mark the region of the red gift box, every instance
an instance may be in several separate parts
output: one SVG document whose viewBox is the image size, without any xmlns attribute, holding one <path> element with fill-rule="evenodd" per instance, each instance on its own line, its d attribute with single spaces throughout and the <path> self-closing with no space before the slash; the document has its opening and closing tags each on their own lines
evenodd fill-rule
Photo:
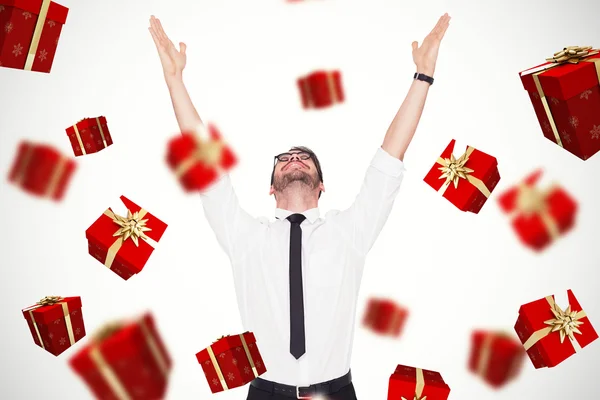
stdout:
<svg viewBox="0 0 600 400">
<path fill-rule="evenodd" d="M 447 400 L 450 393 L 450 388 L 444 381 L 441 375 L 437 372 L 402 365 L 398 365 L 396 369 L 389 379 L 388 396 L 388 400 L 421 400 L 426 398 L 426 400 Z"/>
<path fill-rule="evenodd" d="M 521 343 L 512 336 L 502 332 L 496 332 L 477 330 L 472 333 L 471 340 L 471 352 L 468 365 L 471 371 L 484 379 L 487 383 L 496 388 L 501 387 L 517 376 L 522 366 L 525 354 Z"/>
<path fill-rule="evenodd" d="M 85 231 L 90 255 L 97 259 L 123 279 L 127 280 L 135 274 L 141 272 L 157 244 L 167 228 L 167 224 L 162 221 L 124 196 L 119 197 L 128 209 L 126 217 L 117 215 L 109 208 Z"/>
<path fill-rule="evenodd" d="M 215 342 L 210 346 L 196 354 L 197 360 L 201 365 L 212 393 L 216 393 L 245 385 L 257 377 L 265 373 L 266 369 L 256 344 L 256 340 L 252 332 L 246 332 L 239 335 L 222 337 Z"/>
<path fill-rule="evenodd" d="M 154 320 L 151 314 L 146 314 L 137 321 L 128 323 L 114 323 L 106 325 L 99 333 L 94 336 L 90 344 L 85 347 L 69 360 L 70 366 L 85 382 L 96 398 L 107 400 L 136 400 L 159 399 L 164 398 L 168 385 L 168 380 L 172 364 L 170 357 L 157 331 Z"/>
<path fill-rule="evenodd" d="M 531 100 L 537 117 L 545 137 L 585 161 L 600 150 L 600 54 L 589 47 L 571 50 L 581 53 L 568 60 L 564 57 L 558 58 L 559 62 L 555 62 L 557 56 L 550 62 L 520 73 L 521 81 Z"/>
<path fill-rule="evenodd" d="M 113 142 L 104 116 L 93 118 L 85 118 L 74 125 L 66 129 L 67 134 L 74 152 L 75 156 L 79 156 L 88 154 L 98 152 L 113 144 Z"/>
<path fill-rule="evenodd" d="M 456 159 L 453 154 L 455 142 L 453 138 L 424 179 L 425 182 L 441 194 L 459 209 L 477 214 L 489 197 L 500 179 L 496 158 L 467 145 L 467 151 Z"/>
<path fill-rule="evenodd" d="M 301 96 L 302 104 L 305 109 L 316 108 L 316 109 L 328 107 L 344 101 L 344 93 L 341 80 L 341 73 L 338 71 L 316 71 L 306 76 L 298 79 L 297 83 Z"/>
<path fill-rule="evenodd" d="M 66 21 L 68 8 L 48 0 L 0 0 L 0 66 L 47 73 L 51 70 L 62 28 Z"/>
<path fill-rule="evenodd" d="M 70 297 L 64 298 L 57 296 L 47 296 L 39 301 L 35 305 L 22 310 L 23 315 L 29 327 L 35 343 L 42 348 L 54 355 L 57 356 L 73 345 L 86 335 L 83 317 L 81 309 L 82 305 L 80 297 Z"/>
<path fill-rule="evenodd" d="M 543 249 L 553 241 L 571 229 L 574 225 L 578 207 L 576 202 L 566 191 L 556 184 L 551 185 L 543 191 L 534 187 L 542 175 L 542 170 L 537 170 L 524 179 L 522 183 L 508 190 L 499 197 L 499 204 L 502 210 L 508 213 L 512 219 L 512 225 L 520 240 L 526 245 L 538 251 Z"/>
<path fill-rule="evenodd" d="M 597 334 L 579 303 L 570 289 L 567 291 L 569 305 L 564 311 L 555 303 L 554 295 L 520 306 L 519 315 L 514 328 L 535 368 L 553 367 L 559 364 L 598 338 Z"/>
<path fill-rule="evenodd" d="M 398 305 L 390 299 L 383 299 L 371 298 L 368 302 L 366 312 L 363 321 L 363 325 L 377 333 L 384 335 L 388 335 L 398 337 L 406 320 L 409 311 Z"/>
<path fill-rule="evenodd" d="M 236 165 L 237 159 L 232 150 L 224 143 L 218 130 L 213 125 L 208 125 L 208 134 L 203 125 L 199 125 L 197 133 L 185 133 L 171 140 L 168 145 L 167 162 L 179 180 L 186 191 L 200 191 L 205 189 L 216 180 L 223 173 L 228 171 Z M 208 141 L 202 138 L 208 136 Z"/>
<path fill-rule="evenodd" d="M 57 201 L 61 200 L 64 196 L 67 186 L 71 179 L 76 167 L 74 160 L 64 156 L 56 149 L 48 145 L 35 143 L 27 141 L 22 141 L 19 145 L 16 158 L 14 162 L 8 177 L 9 181 L 17 185 L 27 192 L 38 196 L 47 197 Z"/>
</svg>

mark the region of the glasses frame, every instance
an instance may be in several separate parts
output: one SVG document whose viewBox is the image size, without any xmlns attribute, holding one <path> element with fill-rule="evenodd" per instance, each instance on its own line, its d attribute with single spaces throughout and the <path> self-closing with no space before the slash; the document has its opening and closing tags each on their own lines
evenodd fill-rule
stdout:
<svg viewBox="0 0 600 400">
<path fill-rule="evenodd" d="M 297 158 L 301 160 L 301 161 L 305 161 L 308 160 L 312 158 L 312 155 L 309 153 L 305 151 L 300 151 L 296 152 L 287 152 L 281 153 L 275 156 L 274 157 L 274 166 L 276 166 L 278 162 L 290 162 L 289 161 L 280 161 L 279 158 L 281 156 L 286 154 L 290 154 L 291 156 L 301 154 L 305 154 L 309 157 L 304 160 L 303 160 L 299 157 Z"/>
</svg>

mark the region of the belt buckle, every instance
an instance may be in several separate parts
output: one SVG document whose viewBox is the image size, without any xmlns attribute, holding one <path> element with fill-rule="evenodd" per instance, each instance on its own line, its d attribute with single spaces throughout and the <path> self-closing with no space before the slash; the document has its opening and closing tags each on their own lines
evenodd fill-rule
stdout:
<svg viewBox="0 0 600 400">
<path fill-rule="evenodd" d="M 296 386 L 296 399 L 312 399 L 312 396 L 307 396 L 309 397 L 304 396 L 300 396 L 299 389 L 300 391 L 300 387 Z M 302 387 L 303 388 L 310 388 L 308 387 Z"/>
</svg>

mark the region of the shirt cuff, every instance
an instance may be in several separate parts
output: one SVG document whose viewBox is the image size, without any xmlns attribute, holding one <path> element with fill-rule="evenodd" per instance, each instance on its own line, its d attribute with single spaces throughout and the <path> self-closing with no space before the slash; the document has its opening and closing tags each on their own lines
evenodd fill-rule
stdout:
<svg viewBox="0 0 600 400">
<path fill-rule="evenodd" d="M 376 150 L 376 153 L 371 162 L 371 166 L 372 166 L 383 173 L 393 177 L 398 177 L 402 175 L 405 171 L 404 162 L 397 158 L 392 156 L 380 147 Z"/>
</svg>

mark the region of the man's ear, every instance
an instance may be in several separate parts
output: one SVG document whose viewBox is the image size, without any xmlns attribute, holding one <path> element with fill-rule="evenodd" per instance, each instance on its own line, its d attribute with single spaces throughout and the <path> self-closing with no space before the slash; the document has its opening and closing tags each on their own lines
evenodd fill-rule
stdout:
<svg viewBox="0 0 600 400">
<path fill-rule="evenodd" d="M 320 191 L 325 192 L 325 188 L 323 183 L 321 182 L 319 185 L 319 187 Z"/>
<path fill-rule="evenodd" d="M 271 184 L 269 191 L 269 195 L 273 195 L 275 192 L 275 191 L 272 185 Z"/>
</svg>

